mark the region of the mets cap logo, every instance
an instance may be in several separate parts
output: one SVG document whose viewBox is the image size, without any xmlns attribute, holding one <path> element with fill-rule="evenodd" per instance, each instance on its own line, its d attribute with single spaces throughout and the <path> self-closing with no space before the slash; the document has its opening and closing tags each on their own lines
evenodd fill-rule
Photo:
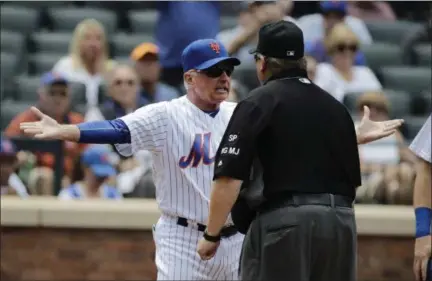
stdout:
<svg viewBox="0 0 432 281">
<path fill-rule="evenodd" d="M 218 54 L 220 53 L 220 47 L 218 43 L 214 42 L 213 41 L 210 45 L 210 48 L 215 52 Z"/>
</svg>

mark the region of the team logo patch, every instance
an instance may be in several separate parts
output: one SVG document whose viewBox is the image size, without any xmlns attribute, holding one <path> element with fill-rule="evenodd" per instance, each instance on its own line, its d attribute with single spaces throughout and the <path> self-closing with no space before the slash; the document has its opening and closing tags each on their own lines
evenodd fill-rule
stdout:
<svg viewBox="0 0 432 281">
<path fill-rule="evenodd" d="M 220 53 L 220 47 L 218 43 L 214 42 L 210 44 L 210 48 L 215 52 L 218 54 Z"/>
</svg>

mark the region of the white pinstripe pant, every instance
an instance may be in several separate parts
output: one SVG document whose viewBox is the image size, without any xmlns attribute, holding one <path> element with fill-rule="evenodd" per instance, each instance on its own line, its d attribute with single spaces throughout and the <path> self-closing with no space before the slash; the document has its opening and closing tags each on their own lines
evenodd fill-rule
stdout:
<svg viewBox="0 0 432 281">
<path fill-rule="evenodd" d="M 216 254 L 210 261 L 202 261 L 197 253 L 197 245 L 199 240 L 203 234 L 194 226 L 190 226 L 186 227 L 177 225 L 177 218 L 164 215 L 162 215 L 154 229 L 153 234 L 156 246 L 156 264 L 158 272 L 157 276 L 157 280 L 239 280 L 238 271 L 239 261 L 244 235 L 239 233 L 226 239 L 222 239 Z"/>
</svg>

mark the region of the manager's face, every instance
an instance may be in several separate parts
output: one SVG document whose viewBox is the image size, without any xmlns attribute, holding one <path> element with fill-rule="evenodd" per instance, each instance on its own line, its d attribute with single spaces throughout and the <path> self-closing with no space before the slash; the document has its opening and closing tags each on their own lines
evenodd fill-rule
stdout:
<svg viewBox="0 0 432 281">
<path fill-rule="evenodd" d="M 221 62 L 211 67 L 203 70 L 194 70 L 190 72 L 185 74 L 186 82 L 192 89 L 198 97 L 200 99 L 208 103 L 213 104 L 218 104 L 227 99 L 230 91 L 231 75 L 235 67 L 231 63 L 225 62 Z"/>
</svg>

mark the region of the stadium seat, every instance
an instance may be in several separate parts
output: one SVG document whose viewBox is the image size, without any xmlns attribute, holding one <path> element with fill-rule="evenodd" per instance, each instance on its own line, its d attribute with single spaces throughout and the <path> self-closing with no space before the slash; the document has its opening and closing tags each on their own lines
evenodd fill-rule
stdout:
<svg viewBox="0 0 432 281">
<path fill-rule="evenodd" d="M 222 16 L 220 19 L 220 30 L 225 30 L 235 28 L 238 24 L 238 18 L 235 16 Z"/>
<path fill-rule="evenodd" d="M 1 47 L 0 47 L 2 52 L 6 52 L 13 53 L 17 55 L 20 55 L 25 52 L 25 36 L 22 34 L 18 32 L 9 31 L 5 30 L 1 30 L 0 39 L 1 43 Z"/>
<path fill-rule="evenodd" d="M 399 67 L 385 67 L 380 70 L 380 75 L 384 87 L 389 89 L 405 91 L 411 93 L 419 93 L 427 89 L 431 88 L 431 69 L 427 67 L 416 67 L 403 66 Z"/>
<path fill-rule="evenodd" d="M 73 31 L 77 25 L 83 20 L 92 18 L 97 20 L 104 26 L 106 33 L 113 33 L 117 28 L 117 15 L 113 12 L 104 9 L 98 8 L 79 8 L 71 7 L 67 8 L 59 7 L 49 8 L 48 13 L 49 17 L 53 26 L 53 29 L 57 31 Z"/>
<path fill-rule="evenodd" d="M 238 80 L 244 85 L 248 88 L 249 91 L 254 89 L 260 85 L 259 81 L 256 74 L 256 70 L 254 66 L 249 64 L 242 64 L 235 68 L 235 69 L 232 76 L 233 78 Z"/>
<path fill-rule="evenodd" d="M 69 51 L 69 46 L 72 39 L 72 33 L 62 32 L 38 32 L 31 35 L 30 43 L 33 52 L 46 53 L 53 53 L 66 55 Z"/>
<path fill-rule="evenodd" d="M 15 116 L 27 110 L 27 109 L 33 104 L 24 102 L 8 101 L 3 101 L 1 104 L 1 130 L 4 131 Z"/>
<path fill-rule="evenodd" d="M 7 30 L 14 31 L 22 33 L 27 34 L 35 30 L 39 27 L 39 23 L 40 15 L 38 11 L 34 9 L 20 6 L 15 6 L 4 4 L 1 7 L 0 20 L 0 24 L 2 29 Z"/>
<path fill-rule="evenodd" d="M 411 115 L 418 116 L 428 116 L 432 111 L 432 90 L 428 90 L 414 96 L 413 96 L 411 104 Z"/>
<path fill-rule="evenodd" d="M 418 65 L 421 66 L 431 67 L 432 63 L 432 46 L 429 44 L 420 44 L 414 47 L 414 51 L 417 62 Z"/>
<path fill-rule="evenodd" d="M 85 84 L 77 82 L 70 82 L 70 90 L 71 104 L 84 104 L 84 106 L 87 102 L 86 97 L 86 88 Z"/>
<path fill-rule="evenodd" d="M 365 55 L 367 64 L 371 69 L 375 71 L 384 66 L 398 66 L 403 65 L 402 56 L 402 52 L 399 46 L 394 44 L 385 43 L 381 43 L 377 42 L 369 45 L 362 46 L 362 50 Z"/>
<path fill-rule="evenodd" d="M 149 10 L 142 10 L 140 11 L 132 11 L 128 12 L 128 17 L 130 25 L 132 32 L 137 33 L 146 33 L 153 34 L 154 30 L 157 20 L 158 16 L 158 12 L 157 11 Z"/>
<path fill-rule="evenodd" d="M 413 140 L 423 125 L 426 120 L 426 117 L 409 116 L 405 116 L 404 118 L 403 116 L 404 121 L 405 121 L 401 130 L 402 134 L 404 135 L 407 140 Z"/>
<path fill-rule="evenodd" d="M 64 54 L 46 53 L 36 53 L 38 54 L 34 54 L 29 57 L 29 61 L 28 74 L 33 75 L 39 75 L 43 74 L 43 73 L 51 70 L 58 61 L 63 55 Z"/>
<path fill-rule="evenodd" d="M 154 44 L 154 39 L 152 35 L 150 34 L 129 34 L 119 33 L 112 36 L 110 41 L 114 52 L 110 55 L 121 56 L 129 56 L 132 50 L 138 45 L 144 42 L 153 42 Z"/>
<path fill-rule="evenodd" d="M 419 28 L 420 24 L 415 23 L 407 21 L 367 21 L 366 25 L 374 41 L 384 42 L 396 44 L 400 44 L 405 36 L 410 32 Z"/>
<path fill-rule="evenodd" d="M 1 67 L 1 72 L 0 74 L 2 79 L 6 80 L 11 78 L 12 76 L 16 75 L 18 68 L 18 60 L 16 55 L 12 53 L 2 52 L 1 53 L 0 61 Z"/>
<path fill-rule="evenodd" d="M 29 103 L 34 102 L 38 100 L 38 95 L 37 91 L 40 85 L 40 76 L 33 76 L 22 75 L 15 77 L 14 82 L 16 93 L 15 95 L 17 100 L 20 102 L 24 102 Z"/>
</svg>

